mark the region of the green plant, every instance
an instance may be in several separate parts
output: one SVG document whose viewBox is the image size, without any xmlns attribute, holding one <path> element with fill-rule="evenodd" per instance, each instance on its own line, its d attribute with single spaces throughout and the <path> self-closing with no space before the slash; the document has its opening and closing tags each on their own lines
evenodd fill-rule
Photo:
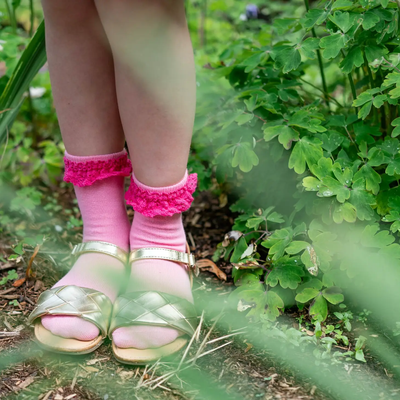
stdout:
<svg viewBox="0 0 400 400">
<path fill-rule="evenodd" d="M 8 282 L 13 280 L 18 279 L 18 275 L 16 271 L 14 270 L 10 270 L 9 272 L 8 270 L 7 276 L 3 277 L 0 281 L 0 285 L 4 285 Z"/>
<path fill-rule="evenodd" d="M 260 32 L 232 43 L 220 55 L 219 60 L 211 63 L 213 77 L 227 78 L 229 85 L 218 100 L 207 97 L 209 103 L 198 110 L 194 146 L 198 155 L 213 166 L 222 191 L 241 194 L 231 206 L 231 210 L 239 214 L 231 232 L 217 250 L 214 259 L 222 257 L 234 265 L 233 276 L 238 288 L 232 296 L 238 304 L 237 308 L 252 318 L 273 320 L 285 309 L 296 304 L 301 308 L 310 301 L 309 311 L 313 318 L 322 322 L 328 317 L 329 304 L 336 305 L 344 300 L 348 286 L 355 288 L 364 286 L 362 263 L 370 271 L 376 264 L 385 269 L 383 259 L 398 263 L 400 252 L 397 236 L 399 226 L 400 156 L 398 99 L 400 95 L 400 48 L 397 41 L 399 9 L 395 1 L 338 0 L 320 2 L 317 8 L 309 9 L 308 2 L 304 4 L 305 15 L 293 18 L 275 18 L 271 35 Z M 341 315 L 347 330 L 351 329 L 350 317 L 344 311 Z M 204 71 L 200 78 L 207 84 L 207 77 Z M 373 290 L 371 281 L 367 290 Z"/>
</svg>

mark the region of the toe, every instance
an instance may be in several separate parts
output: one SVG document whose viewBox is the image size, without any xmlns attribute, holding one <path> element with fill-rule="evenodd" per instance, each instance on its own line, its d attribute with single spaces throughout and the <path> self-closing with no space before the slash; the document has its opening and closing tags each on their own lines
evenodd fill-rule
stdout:
<svg viewBox="0 0 400 400">
<path fill-rule="evenodd" d="M 46 316 L 42 317 L 41 322 L 44 327 L 55 335 L 65 338 L 70 338 L 85 341 L 89 341 L 94 339 L 99 336 L 100 333 L 98 328 L 92 323 L 81 318 L 73 316 L 67 316 L 61 315 L 59 316 L 56 315 L 52 316 Z"/>
</svg>

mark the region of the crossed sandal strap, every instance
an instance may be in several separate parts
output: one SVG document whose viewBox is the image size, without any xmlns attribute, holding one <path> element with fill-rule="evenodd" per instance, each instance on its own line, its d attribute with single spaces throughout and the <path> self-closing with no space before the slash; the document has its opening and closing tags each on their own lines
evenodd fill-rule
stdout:
<svg viewBox="0 0 400 400">
<path fill-rule="evenodd" d="M 197 267 L 194 255 L 189 252 L 189 248 L 187 253 L 164 248 L 152 247 L 142 248 L 135 250 L 131 251 L 129 259 L 129 263 L 139 260 L 146 259 L 160 259 L 165 260 L 172 261 L 185 264 L 192 270 L 193 270 L 196 276 L 198 275 L 198 267 Z"/>
<path fill-rule="evenodd" d="M 107 296 L 100 292 L 92 289 L 71 285 L 54 288 L 47 290 L 40 295 L 38 300 L 37 305 L 31 314 L 28 319 L 28 323 L 33 324 L 39 318 L 46 315 L 60 315 L 77 316 L 92 323 L 98 327 L 103 337 L 107 337 L 108 328 L 113 306 L 112 302 Z"/>
<path fill-rule="evenodd" d="M 196 311 L 194 305 L 186 300 L 175 296 L 160 292 L 150 291 L 145 292 L 135 292 L 127 293 L 118 297 L 114 304 L 109 333 L 110 338 L 113 331 L 119 328 L 124 327 L 138 325 L 170 327 L 192 336 L 197 326 L 198 320 Z"/>
<path fill-rule="evenodd" d="M 101 253 L 109 255 L 119 260 L 125 264 L 127 264 L 128 259 L 130 255 L 125 251 L 119 247 L 113 244 L 107 242 L 97 241 L 88 241 L 74 246 L 71 254 L 76 257 L 81 254 L 88 253 Z"/>
</svg>

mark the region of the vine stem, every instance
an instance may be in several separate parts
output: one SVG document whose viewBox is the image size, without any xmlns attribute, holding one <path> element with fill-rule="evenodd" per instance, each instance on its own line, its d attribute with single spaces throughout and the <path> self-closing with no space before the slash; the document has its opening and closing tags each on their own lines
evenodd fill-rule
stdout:
<svg viewBox="0 0 400 400">
<path fill-rule="evenodd" d="M 348 75 L 348 77 L 351 89 L 353 99 L 354 101 L 357 97 L 357 96 L 356 90 L 353 78 L 350 72 Z M 341 53 L 344 59 L 346 56 L 343 50 L 341 50 Z M 356 107 L 356 109 L 356 114 L 358 111 Z"/>
<path fill-rule="evenodd" d="M 323 64 L 320 50 L 316 51 L 320 71 L 323 89 L 324 96 L 326 104 L 329 108 L 330 106 L 328 90 L 326 80 Z M 304 3 L 307 11 L 309 11 L 309 0 L 304 0 Z M 314 38 L 318 38 L 315 31 L 314 26 L 311 30 L 312 34 Z"/>
<path fill-rule="evenodd" d="M 34 32 L 34 22 L 35 18 L 34 13 L 34 5 L 33 0 L 29 0 L 30 10 L 30 23 L 29 36 L 32 37 Z"/>
<path fill-rule="evenodd" d="M 13 13 L 8 0 L 4 0 L 6 7 L 8 15 L 9 15 L 10 23 L 13 29 L 13 32 L 16 33 L 17 31 L 17 26 L 15 16 L 15 14 Z"/>
</svg>

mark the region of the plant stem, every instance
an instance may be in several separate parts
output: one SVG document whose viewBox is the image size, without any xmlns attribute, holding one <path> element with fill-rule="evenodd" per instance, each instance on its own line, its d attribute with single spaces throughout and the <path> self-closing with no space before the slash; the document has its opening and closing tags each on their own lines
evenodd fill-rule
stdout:
<svg viewBox="0 0 400 400">
<path fill-rule="evenodd" d="M 14 33 L 18 32 L 17 31 L 17 25 L 15 17 L 15 15 L 12 10 L 8 1 L 9 0 L 4 0 L 9 18 L 11 26 L 12 26 L 13 32 Z"/>
<path fill-rule="evenodd" d="M 34 22 L 35 18 L 34 13 L 34 5 L 33 0 L 29 0 L 30 6 L 30 23 L 29 36 L 32 37 L 34 32 Z"/>
<path fill-rule="evenodd" d="M 351 89 L 353 99 L 354 101 L 357 97 L 356 89 L 355 86 L 353 78 L 350 71 L 350 74 L 349 72 L 348 77 Z M 343 58 L 345 58 L 345 54 L 343 50 L 341 50 L 341 55 L 342 53 Z M 356 113 L 358 113 L 358 109 L 356 107 Z"/>
<path fill-rule="evenodd" d="M 325 75 L 322 59 L 320 50 L 316 51 L 320 71 L 323 89 L 326 104 L 329 109 L 330 105 L 328 91 Z M 309 0 L 304 0 L 305 6 L 307 11 L 309 11 Z M 314 38 L 318 38 L 317 37 L 314 27 L 311 30 L 312 34 Z"/>
</svg>

